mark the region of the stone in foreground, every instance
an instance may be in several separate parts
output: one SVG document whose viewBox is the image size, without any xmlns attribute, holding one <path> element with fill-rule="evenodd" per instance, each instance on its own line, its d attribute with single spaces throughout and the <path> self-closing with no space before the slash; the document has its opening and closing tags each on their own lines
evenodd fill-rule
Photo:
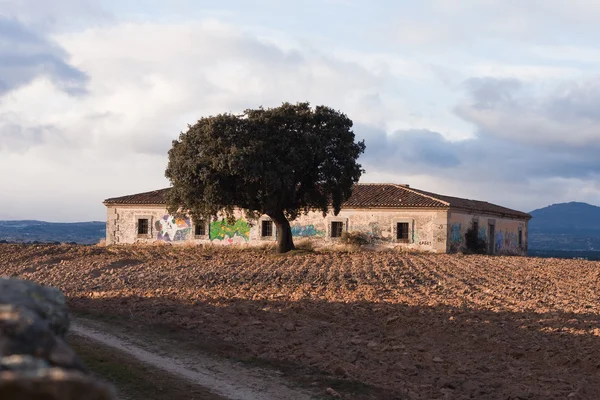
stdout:
<svg viewBox="0 0 600 400">
<path fill-rule="evenodd" d="M 16 399 L 73 400 L 77 399 L 104 400 L 114 399 L 114 392 L 111 387 L 91 377 L 76 353 L 66 343 L 65 338 L 69 325 L 69 315 L 64 296 L 60 290 L 41 286 L 33 282 L 11 278 L 0 278 L 0 399 Z"/>
</svg>

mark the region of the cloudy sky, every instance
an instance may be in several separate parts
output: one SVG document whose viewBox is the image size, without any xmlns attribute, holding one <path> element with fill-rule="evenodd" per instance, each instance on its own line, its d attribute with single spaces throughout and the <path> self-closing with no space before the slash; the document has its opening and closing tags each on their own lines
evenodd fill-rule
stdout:
<svg viewBox="0 0 600 400">
<path fill-rule="evenodd" d="M 583 0 L 289 0 L 240 0 L 236 1 L 164 0 L 0 0 L 0 207 L 0 219 L 39 219 L 53 221 L 104 220 L 102 199 L 169 186 L 164 174 L 170 141 L 201 116 L 298 101 L 329 105 L 346 113 L 354 121 L 357 137 L 366 139 L 367 149 L 361 160 L 366 172 L 361 181 L 407 183 L 424 190 L 490 201 L 525 211 L 555 203 L 576 200 L 600 205 L 600 24 L 600 2 Z"/>
</svg>

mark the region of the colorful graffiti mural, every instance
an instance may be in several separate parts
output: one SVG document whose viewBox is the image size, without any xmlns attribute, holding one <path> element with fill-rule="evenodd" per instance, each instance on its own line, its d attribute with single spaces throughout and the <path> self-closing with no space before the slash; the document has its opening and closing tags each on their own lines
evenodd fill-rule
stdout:
<svg viewBox="0 0 600 400">
<path fill-rule="evenodd" d="M 156 221 L 155 226 L 157 233 L 157 240 L 170 242 L 171 241 L 183 241 L 187 239 L 191 231 L 191 222 L 189 218 L 182 218 L 169 215 L 164 215 L 162 218 Z"/>
<path fill-rule="evenodd" d="M 302 237 L 306 237 L 323 236 L 324 232 L 316 229 L 316 228 L 313 224 L 309 225 L 303 226 L 299 224 L 295 224 L 295 225 L 291 227 L 292 236 Z"/>
<path fill-rule="evenodd" d="M 211 222 L 209 233 L 210 240 L 214 240 L 227 241 L 231 243 L 238 242 L 247 242 L 250 238 L 250 225 L 243 219 L 237 219 L 234 224 L 229 224 L 225 219 L 221 219 L 223 220 Z"/>
</svg>

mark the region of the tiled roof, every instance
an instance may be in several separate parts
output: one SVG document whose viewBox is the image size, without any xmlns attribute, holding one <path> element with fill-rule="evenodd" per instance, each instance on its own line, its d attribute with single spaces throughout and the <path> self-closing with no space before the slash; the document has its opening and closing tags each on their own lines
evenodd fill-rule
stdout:
<svg viewBox="0 0 600 400">
<path fill-rule="evenodd" d="M 507 208 L 486 202 L 459 198 L 436 194 L 412 188 L 406 185 L 390 184 L 355 184 L 351 198 L 343 204 L 343 208 L 454 208 L 467 211 L 502 215 L 520 218 L 532 218 L 529 214 Z M 166 204 L 166 195 L 169 188 L 108 199 L 104 201 L 104 205 L 161 205 Z"/>
<path fill-rule="evenodd" d="M 446 208 L 450 205 L 445 202 L 428 196 L 421 195 L 401 185 L 391 184 L 358 184 L 354 186 L 351 197 L 344 203 L 343 207 L 355 208 L 376 208 L 389 207 L 393 208 L 398 207 L 427 207 Z"/>
<path fill-rule="evenodd" d="M 501 206 L 483 201 L 459 198 L 444 195 L 440 195 L 416 189 L 411 188 L 414 192 L 427 196 L 431 196 L 436 198 L 449 204 L 451 206 L 449 207 L 470 211 L 495 214 L 499 214 L 513 217 L 531 219 L 531 215 L 527 213 L 511 209 Z"/>
<path fill-rule="evenodd" d="M 170 189 L 168 188 L 157 190 L 119 197 L 111 198 L 105 200 L 103 203 L 107 205 L 112 204 L 129 204 L 152 205 L 159 205 L 166 204 L 166 195 Z"/>
</svg>

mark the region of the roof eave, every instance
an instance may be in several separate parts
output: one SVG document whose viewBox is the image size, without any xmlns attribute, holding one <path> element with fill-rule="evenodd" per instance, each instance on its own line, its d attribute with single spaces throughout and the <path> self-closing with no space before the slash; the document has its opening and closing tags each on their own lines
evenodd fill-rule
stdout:
<svg viewBox="0 0 600 400">
<path fill-rule="evenodd" d="M 108 202 L 105 201 L 102 203 L 106 206 L 146 206 L 161 207 L 165 207 L 168 205 L 165 203 L 138 203 L 118 202 Z"/>
<path fill-rule="evenodd" d="M 506 218 L 507 217 L 518 219 L 530 220 L 533 217 L 529 214 L 516 214 L 520 212 L 516 211 L 513 213 L 502 213 L 490 211 L 485 211 L 477 210 L 461 207 L 449 207 L 450 211 L 456 210 L 459 211 L 466 211 L 472 213 L 476 213 L 492 215 Z"/>
</svg>

